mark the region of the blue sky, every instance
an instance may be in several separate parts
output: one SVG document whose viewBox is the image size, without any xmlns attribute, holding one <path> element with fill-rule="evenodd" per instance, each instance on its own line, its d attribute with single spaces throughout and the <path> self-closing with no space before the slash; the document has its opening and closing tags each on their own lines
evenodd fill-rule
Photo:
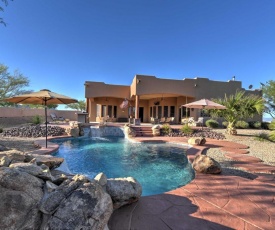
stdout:
<svg viewBox="0 0 275 230">
<path fill-rule="evenodd" d="M 234 76 L 243 83 L 243 87 L 247 89 L 249 85 L 253 85 L 253 89 L 260 88 L 260 82 L 264 83 L 275 78 L 275 0 L 140 0 L 14 0 L 9 3 L 4 12 L 0 12 L 0 16 L 5 19 L 7 26 L 0 25 L 0 63 L 9 66 L 10 73 L 17 69 L 31 80 L 29 88 L 35 91 L 45 88 L 80 100 L 84 100 L 84 81 L 100 81 L 112 84 L 130 85 L 135 74 L 145 74 L 165 78 L 177 79 L 203 77 L 219 81 L 228 81 Z"/>
</svg>

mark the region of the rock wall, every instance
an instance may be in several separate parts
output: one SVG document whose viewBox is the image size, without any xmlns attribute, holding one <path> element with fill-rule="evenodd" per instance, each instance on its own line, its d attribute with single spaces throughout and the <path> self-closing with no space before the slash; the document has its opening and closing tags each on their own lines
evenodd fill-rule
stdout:
<svg viewBox="0 0 275 230">
<path fill-rule="evenodd" d="M 139 183 L 133 178 L 125 178 L 109 179 L 102 173 L 94 179 L 90 179 L 82 175 L 71 175 L 55 169 L 61 164 L 62 160 L 51 156 L 37 156 L 25 154 L 21 152 L 8 151 L 3 146 L 0 150 L 0 198 L 1 202 L 0 209 L 0 229 L 99 229 L 108 229 L 107 224 L 114 208 L 137 201 L 140 198 L 142 189 Z M 116 183 L 112 183 L 115 179 Z"/>
</svg>

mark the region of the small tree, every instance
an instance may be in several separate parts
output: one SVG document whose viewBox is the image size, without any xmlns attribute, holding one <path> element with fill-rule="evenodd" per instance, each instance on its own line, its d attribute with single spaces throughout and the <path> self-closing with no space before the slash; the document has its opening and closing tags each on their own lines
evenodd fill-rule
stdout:
<svg viewBox="0 0 275 230">
<path fill-rule="evenodd" d="M 13 71 L 15 72 L 11 75 L 8 71 L 8 67 L 2 64 L 0 64 L 0 102 L 0 106 L 7 106 L 12 104 L 10 103 L 2 101 L 1 100 L 2 100 L 6 98 L 21 94 L 31 92 L 23 89 L 23 88 L 29 85 L 29 79 L 22 74 L 18 71 Z"/>
<path fill-rule="evenodd" d="M 66 105 L 66 108 L 69 108 L 74 109 L 80 111 L 85 111 L 86 107 L 86 105 L 85 100 L 80 100 L 76 103 L 73 103 Z"/>
<path fill-rule="evenodd" d="M 266 105 L 265 109 L 265 113 L 269 114 L 273 118 L 275 118 L 275 82 L 274 80 L 269 80 L 265 85 L 264 84 L 262 89 L 263 93 L 263 96 L 265 100 Z"/>
<path fill-rule="evenodd" d="M 3 18 L 1 16 L 0 18 L 0 24 L 4 24 L 2 25 L 6 26 L 6 24 Z M 8 4 L 8 0 L 1 0 L 6 7 Z M 3 13 L 4 9 L 0 4 L 0 11 L 2 11 Z"/>
<path fill-rule="evenodd" d="M 237 91 L 234 95 L 230 95 L 229 98 L 226 94 L 224 98 L 225 99 L 214 99 L 212 100 L 227 107 L 223 110 L 211 110 L 210 113 L 215 117 L 220 116 L 222 117 L 228 122 L 227 131 L 228 134 L 237 134 L 237 132 L 235 126 L 236 121 L 251 118 L 257 114 L 262 114 L 264 109 L 264 101 L 261 97 L 254 95 L 251 94 L 246 96 L 244 91 Z"/>
</svg>

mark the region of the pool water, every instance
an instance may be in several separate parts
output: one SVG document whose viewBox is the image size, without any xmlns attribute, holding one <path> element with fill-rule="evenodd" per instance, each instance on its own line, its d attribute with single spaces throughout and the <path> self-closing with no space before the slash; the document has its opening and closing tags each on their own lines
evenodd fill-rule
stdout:
<svg viewBox="0 0 275 230">
<path fill-rule="evenodd" d="M 142 195 L 144 196 L 163 193 L 187 184 L 194 178 L 194 172 L 185 154 L 186 146 L 168 144 L 164 143 L 139 143 L 131 142 L 124 138 L 98 138 L 86 137 L 82 138 L 53 140 L 61 146 L 55 156 L 61 157 L 65 158 L 66 163 L 71 173 L 77 174 L 83 174 L 93 179 L 98 173 L 103 172 L 108 178 L 125 177 L 133 176 L 142 186 Z"/>
</svg>

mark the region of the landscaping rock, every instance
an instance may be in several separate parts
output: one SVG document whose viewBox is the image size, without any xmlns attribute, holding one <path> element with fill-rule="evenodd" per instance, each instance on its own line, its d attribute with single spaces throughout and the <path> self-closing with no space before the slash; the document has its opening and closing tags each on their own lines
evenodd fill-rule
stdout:
<svg viewBox="0 0 275 230">
<path fill-rule="evenodd" d="M 26 159 L 27 154 L 24 153 L 20 151 L 14 150 L 10 150 L 6 152 L 2 152 L 0 155 L 0 157 L 7 156 L 10 160 L 11 158 L 11 163 L 22 162 L 28 161 Z"/>
<path fill-rule="evenodd" d="M 3 136 L 12 137 L 45 137 L 46 135 L 46 128 L 45 126 L 37 125 L 30 125 L 28 126 L 18 127 L 4 130 L 2 134 Z M 57 126 L 48 126 L 47 129 L 47 135 L 50 136 L 60 136 L 64 134 L 65 130 L 64 128 Z"/>
<path fill-rule="evenodd" d="M 215 139 L 225 139 L 225 136 L 222 134 L 215 131 L 214 131 L 207 129 L 199 129 L 193 130 L 193 133 L 191 134 L 184 133 L 179 130 L 181 129 L 172 129 L 172 131 L 168 134 L 161 132 L 161 135 L 165 136 L 174 137 L 201 137 Z"/>
<path fill-rule="evenodd" d="M 160 136 L 161 130 L 160 132 L 161 127 L 158 125 L 154 125 L 152 128 L 153 137 L 154 136 Z"/>
<path fill-rule="evenodd" d="M 1 202 L 0 209 L 0 223 L 1 229 L 40 229 L 41 221 L 41 214 L 38 209 L 37 205 L 40 201 L 43 196 L 43 191 L 42 189 L 44 184 L 43 180 L 39 179 L 36 177 L 25 172 L 20 171 L 13 168 L 0 167 L 0 198 Z"/>
<path fill-rule="evenodd" d="M 106 191 L 107 179 L 106 175 L 104 173 L 100 173 L 93 179 L 96 181 L 102 186 L 105 191 Z"/>
<path fill-rule="evenodd" d="M 0 167 L 9 167 L 10 163 L 11 163 L 11 159 L 9 157 L 5 156 L 3 156 L 0 160 Z"/>
<path fill-rule="evenodd" d="M 54 213 L 47 222 L 46 229 L 65 229 L 69 230 L 80 229 L 104 229 L 108 222 L 113 210 L 113 206 L 111 198 L 101 187 L 97 182 L 93 181 L 94 182 L 90 182 L 82 184 L 76 189 L 63 201 L 60 204 Z"/>
<path fill-rule="evenodd" d="M 219 163 L 213 159 L 205 155 L 199 155 L 195 157 L 193 162 L 192 165 L 195 171 L 198 172 L 208 174 L 217 174 L 221 173 L 221 167 Z"/>
<path fill-rule="evenodd" d="M 7 150 L 9 149 L 4 146 L 0 144 L 0 152 L 5 151 L 9 151 Z"/>
<path fill-rule="evenodd" d="M 30 156 L 37 160 L 36 161 L 37 165 L 43 165 L 41 164 L 47 165 L 50 169 L 54 169 L 57 168 L 63 163 L 64 159 L 59 157 L 54 157 L 50 155 L 43 155 L 33 154 Z"/>
<path fill-rule="evenodd" d="M 108 179 L 107 181 L 107 185 L 106 189 L 107 193 L 109 193 L 113 201 L 114 206 L 114 210 L 124 205 L 133 203 L 134 202 L 138 201 L 141 196 L 142 192 L 142 188 L 140 184 L 132 177 L 128 177 L 126 178 L 116 178 Z"/>
<path fill-rule="evenodd" d="M 52 180 L 52 177 L 50 171 L 48 167 L 44 165 L 44 167 L 37 166 L 36 164 L 28 163 L 14 163 L 9 165 L 10 168 L 15 168 L 16 170 L 24 172 L 42 179 L 48 180 Z"/>
<path fill-rule="evenodd" d="M 131 138 L 132 137 L 136 137 L 136 131 L 127 124 L 124 126 L 124 128 L 125 136 Z"/>
<path fill-rule="evenodd" d="M 206 141 L 204 137 L 190 137 L 192 138 L 188 139 L 188 144 L 193 145 L 203 145 L 207 142 Z"/>
</svg>

